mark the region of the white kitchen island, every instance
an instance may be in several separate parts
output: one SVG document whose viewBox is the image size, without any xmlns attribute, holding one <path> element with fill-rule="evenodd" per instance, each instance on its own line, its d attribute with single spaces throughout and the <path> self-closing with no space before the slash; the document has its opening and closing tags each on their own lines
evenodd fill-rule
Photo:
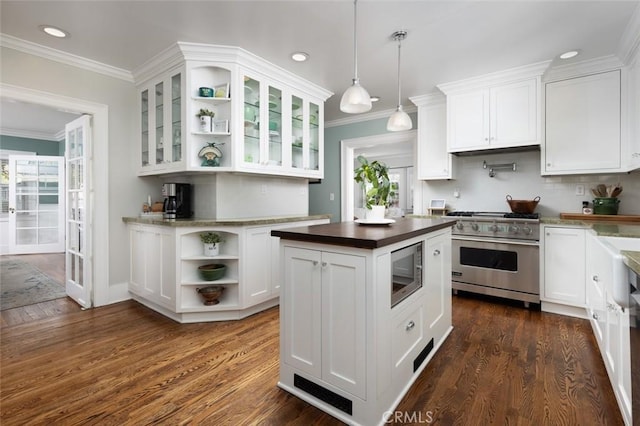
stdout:
<svg viewBox="0 0 640 426">
<path fill-rule="evenodd" d="M 394 409 L 451 331 L 451 227 L 454 222 L 446 219 L 403 218 L 387 226 L 373 226 L 347 222 L 274 230 L 272 236 L 280 237 L 280 254 L 283 283 L 280 299 L 280 387 L 348 424 L 367 425 L 382 424 L 393 415 Z M 422 286 L 392 308 L 392 252 L 422 242 Z"/>
</svg>

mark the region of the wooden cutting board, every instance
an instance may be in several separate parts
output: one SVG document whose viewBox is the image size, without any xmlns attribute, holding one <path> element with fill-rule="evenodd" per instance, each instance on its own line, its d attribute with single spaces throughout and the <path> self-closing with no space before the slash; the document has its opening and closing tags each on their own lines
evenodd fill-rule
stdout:
<svg viewBox="0 0 640 426">
<path fill-rule="evenodd" d="M 635 222 L 640 223 L 640 215 L 598 215 L 594 214 L 588 215 L 576 213 L 560 213 L 560 218 L 570 220 L 600 221 L 617 222 Z"/>
</svg>

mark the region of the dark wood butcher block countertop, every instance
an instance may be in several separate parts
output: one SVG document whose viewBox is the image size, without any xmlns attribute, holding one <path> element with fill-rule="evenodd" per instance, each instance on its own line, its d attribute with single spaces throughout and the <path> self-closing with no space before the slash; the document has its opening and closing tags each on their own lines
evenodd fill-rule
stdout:
<svg viewBox="0 0 640 426">
<path fill-rule="evenodd" d="M 360 248 L 373 249 L 382 247 L 455 225 L 456 220 L 449 218 L 400 218 L 394 223 L 387 225 L 365 225 L 352 222 L 343 222 L 283 229 L 271 231 L 271 235 L 284 239 Z"/>
</svg>

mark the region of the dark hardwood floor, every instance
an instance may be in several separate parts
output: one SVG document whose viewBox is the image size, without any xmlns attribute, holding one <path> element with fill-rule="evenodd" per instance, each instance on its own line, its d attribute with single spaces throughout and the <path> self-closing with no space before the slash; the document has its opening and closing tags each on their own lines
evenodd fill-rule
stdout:
<svg viewBox="0 0 640 426">
<path fill-rule="evenodd" d="M 0 422 L 3 426 L 28 424 L 91 425 L 201 424 L 206 425 L 332 425 L 341 423 L 277 387 L 278 371 L 278 308 L 274 308 L 240 321 L 180 325 L 132 301 L 83 311 L 67 298 L 1 312 Z M 392 415 L 395 424 L 481 425 L 619 425 L 623 423 L 588 321 L 458 296 L 453 296 L 453 332 Z"/>
</svg>

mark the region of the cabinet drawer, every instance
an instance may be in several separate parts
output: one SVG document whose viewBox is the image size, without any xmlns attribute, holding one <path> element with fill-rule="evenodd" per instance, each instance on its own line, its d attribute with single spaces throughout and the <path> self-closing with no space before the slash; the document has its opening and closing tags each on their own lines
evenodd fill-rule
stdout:
<svg viewBox="0 0 640 426">
<path fill-rule="evenodd" d="M 407 361 L 412 365 L 415 355 L 411 357 L 415 352 L 415 348 L 421 348 L 421 344 L 425 338 L 425 310 L 422 298 L 411 304 L 397 314 L 393 319 L 392 342 L 392 357 L 394 369 L 401 367 Z"/>
</svg>

